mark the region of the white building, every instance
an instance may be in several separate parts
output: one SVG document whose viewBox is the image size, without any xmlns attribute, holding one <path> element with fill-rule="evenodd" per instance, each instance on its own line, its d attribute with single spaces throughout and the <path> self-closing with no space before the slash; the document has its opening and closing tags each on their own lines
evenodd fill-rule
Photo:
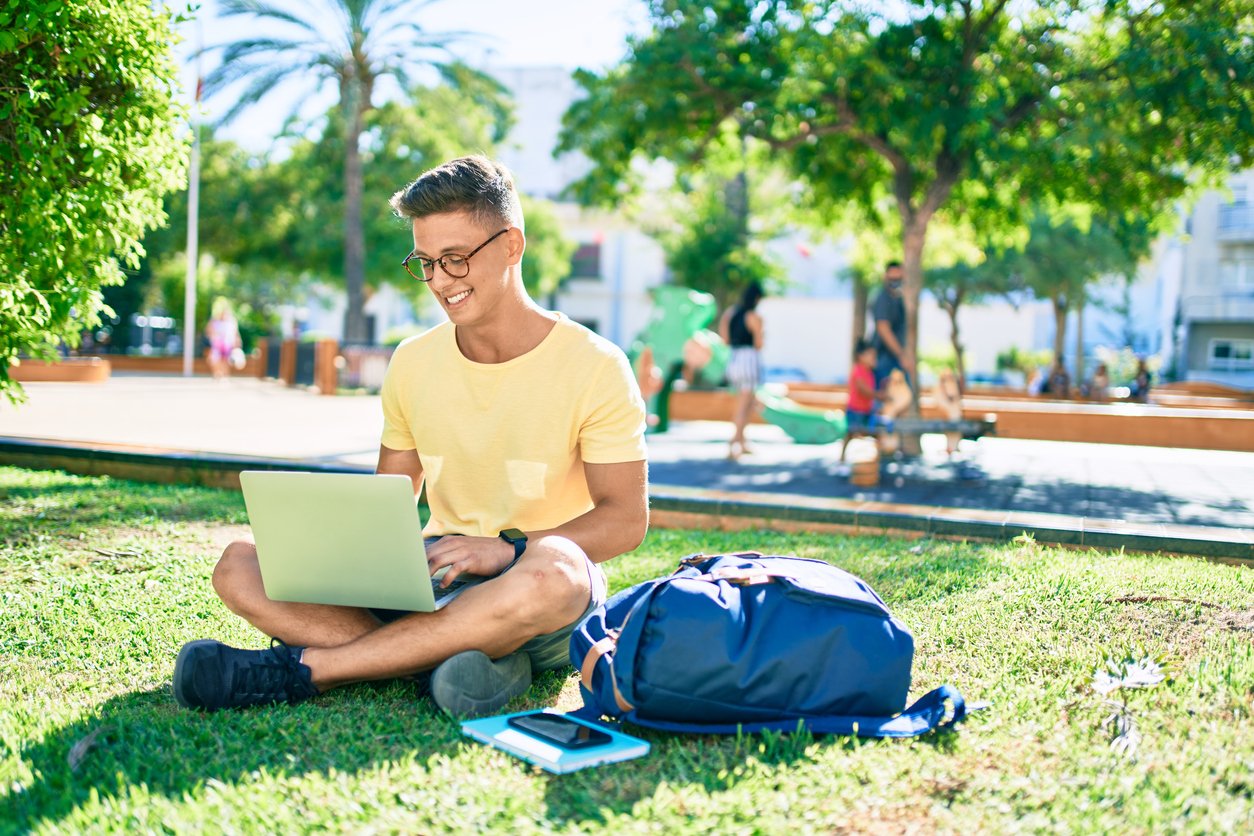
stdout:
<svg viewBox="0 0 1254 836">
<path fill-rule="evenodd" d="M 1205 380 L 1254 389 L 1254 170 L 1248 170 L 1229 180 L 1230 193 L 1211 191 L 1204 194 L 1186 220 L 1184 241 L 1179 244 L 1182 266 L 1177 307 L 1173 309 L 1175 332 L 1174 357 L 1179 378 Z"/>
</svg>

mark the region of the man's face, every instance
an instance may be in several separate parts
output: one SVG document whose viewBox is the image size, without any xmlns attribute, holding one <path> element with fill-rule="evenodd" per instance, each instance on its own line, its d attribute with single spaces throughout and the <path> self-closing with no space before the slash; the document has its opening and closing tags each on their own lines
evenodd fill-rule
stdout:
<svg viewBox="0 0 1254 836">
<path fill-rule="evenodd" d="M 884 280 L 884 284 L 889 290 L 895 294 L 900 294 L 903 281 L 904 281 L 904 269 L 900 266 L 893 266 L 885 269 Z"/>
<path fill-rule="evenodd" d="M 467 213 L 449 213 L 418 218 L 413 221 L 414 252 L 417 257 L 436 259 L 444 256 L 473 254 L 467 264 L 469 269 L 465 277 L 452 277 L 438 263 L 434 269 L 434 276 L 426 285 L 455 324 L 467 325 L 484 320 L 508 293 L 510 286 L 510 267 L 518 263 L 522 253 L 522 235 L 514 227 L 475 251 L 501 228 L 488 229 L 476 224 Z"/>
</svg>

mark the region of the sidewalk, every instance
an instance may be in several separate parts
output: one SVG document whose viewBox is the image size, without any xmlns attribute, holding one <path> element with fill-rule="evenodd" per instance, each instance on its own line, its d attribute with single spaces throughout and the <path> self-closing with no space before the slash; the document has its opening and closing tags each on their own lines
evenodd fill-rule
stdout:
<svg viewBox="0 0 1254 836">
<path fill-rule="evenodd" d="M 830 524 L 839 529 L 898 530 L 977 536 L 1030 529 L 1043 531 L 1055 542 L 1152 548 L 1176 539 L 1247 544 L 1241 557 L 1254 557 L 1254 454 L 988 438 L 963 444 L 961 468 L 946 461 L 941 437 L 925 437 L 925 455 L 916 463 L 890 466 L 879 488 L 865 489 L 849 485 L 846 466 L 838 464 L 839 444 L 815 446 L 793 444 L 776 426 L 753 425 L 748 433 L 755 452 L 735 463 L 725 458 L 730 425 L 722 422 L 675 422 L 668 433 L 649 436 L 650 476 L 654 507 L 700 513 Z M 29 402 L 19 407 L 0 402 L 0 442 L 99 447 L 142 454 L 274 459 L 299 465 L 368 470 L 375 464 L 382 421 L 378 397 L 327 397 L 255 379 L 236 379 L 222 384 L 203 378 L 116 375 L 104 384 L 28 384 Z"/>
</svg>

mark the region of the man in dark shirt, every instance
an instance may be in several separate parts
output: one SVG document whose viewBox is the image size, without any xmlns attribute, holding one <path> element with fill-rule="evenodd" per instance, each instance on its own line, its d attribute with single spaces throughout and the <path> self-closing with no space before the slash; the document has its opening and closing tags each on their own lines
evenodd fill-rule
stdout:
<svg viewBox="0 0 1254 836">
<path fill-rule="evenodd" d="M 874 300 L 872 314 L 875 323 L 873 342 L 877 350 L 878 359 L 875 371 L 875 383 L 878 390 L 883 383 L 894 369 L 902 369 L 908 382 L 913 386 L 908 370 L 913 366 L 913 358 L 906 346 L 906 317 L 902 293 L 904 271 L 900 262 L 893 261 L 886 266 L 883 281 L 883 288 Z"/>
</svg>

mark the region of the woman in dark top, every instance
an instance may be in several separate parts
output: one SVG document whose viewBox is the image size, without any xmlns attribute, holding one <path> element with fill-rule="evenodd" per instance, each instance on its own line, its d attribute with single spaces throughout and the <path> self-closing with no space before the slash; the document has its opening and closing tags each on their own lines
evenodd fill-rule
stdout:
<svg viewBox="0 0 1254 836">
<path fill-rule="evenodd" d="M 730 443 L 728 457 L 734 460 L 749 452 L 745 438 L 745 430 L 756 402 L 756 390 L 761 383 L 760 352 L 763 346 L 763 321 L 755 308 L 765 294 L 760 284 L 754 280 L 745 289 L 738 304 L 725 311 L 720 321 L 720 335 L 732 350 L 726 372 L 730 383 L 737 394 L 737 399 L 734 417 L 735 430 Z"/>
</svg>

